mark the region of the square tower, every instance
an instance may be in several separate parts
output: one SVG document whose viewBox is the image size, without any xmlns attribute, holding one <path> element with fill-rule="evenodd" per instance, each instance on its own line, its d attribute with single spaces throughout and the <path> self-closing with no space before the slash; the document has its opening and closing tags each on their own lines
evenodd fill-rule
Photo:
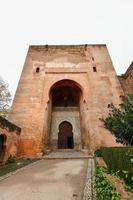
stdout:
<svg viewBox="0 0 133 200">
<path fill-rule="evenodd" d="M 120 96 L 124 94 L 120 84 L 108 52 L 106 45 L 54 45 L 50 46 L 46 45 L 44 46 L 30 46 L 27 55 L 16 93 L 13 103 L 11 112 L 9 119 L 19 126 L 22 130 L 19 146 L 18 153 L 21 156 L 35 156 L 45 152 L 48 149 L 52 150 L 57 149 L 73 149 L 77 150 L 88 149 L 89 153 L 93 153 L 95 149 L 99 148 L 101 146 L 117 146 L 115 139 L 103 126 L 103 125 L 99 118 L 104 117 L 108 114 L 108 104 L 113 103 L 117 106 L 120 102 Z"/>
</svg>

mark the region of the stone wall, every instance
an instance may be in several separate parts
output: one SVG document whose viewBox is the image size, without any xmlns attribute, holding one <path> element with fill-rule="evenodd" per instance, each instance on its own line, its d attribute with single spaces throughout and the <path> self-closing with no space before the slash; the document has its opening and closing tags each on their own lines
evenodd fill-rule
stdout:
<svg viewBox="0 0 133 200">
<path fill-rule="evenodd" d="M 120 76 L 118 76 L 120 82 L 125 94 L 128 94 L 133 93 L 133 62 L 132 62 L 125 74 L 124 74 Z"/>
<path fill-rule="evenodd" d="M 1 157 L 1 161 L 6 161 L 10 155 L 17 156 L 19 142 L 19 138 L 21 130 L 21 129 L 14 124 L 10 122 L 4 118 L 0 116 L 0 136 L 3 136 L 4 138 L 3 148 L 3 152 L 1 152 L 2 156 Z"/>
</svg>

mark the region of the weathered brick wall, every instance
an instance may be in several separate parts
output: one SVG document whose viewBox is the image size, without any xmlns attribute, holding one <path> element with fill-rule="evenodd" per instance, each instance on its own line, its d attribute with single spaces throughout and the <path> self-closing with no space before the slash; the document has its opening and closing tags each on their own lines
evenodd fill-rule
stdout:
<svg viewBox="0 0 133 200">
<path fill-rule="evenodd" d="M 120 82 L 125 94 L 128 94 L 133 93 L 133 61 L 130 66 L 126 72 L 126 73 L 121 76 L 118 76 Z"/>
<path fill-rule="evenodd" d="M 4 148 L 2 154 L 3 154 L 1 159 L 4 161 L 6 161 L 10 155 L 17 156 L 19 140 L 19 136 L 21 131 L 21 129 L 14 124 L 10 122 L 2 117 L 0 117 L 0 135 L 4 136 L 5 140 L 4 141 L 4 145 L 3 143 Z"/>
</svg>

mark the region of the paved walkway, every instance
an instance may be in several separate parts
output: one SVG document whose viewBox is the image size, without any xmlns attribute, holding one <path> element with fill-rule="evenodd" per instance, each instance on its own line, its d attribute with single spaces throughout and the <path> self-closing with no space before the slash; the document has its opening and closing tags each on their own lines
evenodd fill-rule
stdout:
<svg viewBox="0 0 133 200">
<path fill-rule="evenodd" d="M 92 199 L 92 184 L 91 186 L 92 178 L 92 172 L 91 168 L 93 167 L 93 159 L 85 159 L 58 159 L 42 160 L 34 165 L 33 166 L 29 166 L 25 169 L 1 181 L 0 182 L 0 200 L 83 200 L 87 200 Z M 87 173 L 87 178 L 86 176 Z"/>
</svg>

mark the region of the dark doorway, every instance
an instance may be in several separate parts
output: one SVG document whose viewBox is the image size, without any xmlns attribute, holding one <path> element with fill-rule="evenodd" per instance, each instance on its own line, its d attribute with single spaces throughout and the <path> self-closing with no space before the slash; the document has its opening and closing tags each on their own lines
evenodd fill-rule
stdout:
<svg viewBox="0 0 133 200">
<path fill-rule="evenodd" d="M 72 124 L 68 121 L 65 120 L 70 119 L 74 119 L 73 124 L 75 126 L 81 122 L 80 121 L 80 104 L 82 107 L 82 93 L 81 86 L 76 82 L 72 80 L 67 79 L 63 79 L 63 80 L 58 81 L 51 87 L 49 95 L 50 95 L 50 98 L 48 102 L 48 112 L 52 114 L 48 116 L 49 118 L 49 126 L 48 133 L 49 131 L 49 136 L 48 141 L 49 139 L 49 145 L 51 149 L 57 149 L 55 148 L 64 149 L 72 149 L 79 146 L 78 144 L 80 141 L 80 137 L 79 140 L 80 134 L 81 133 L 79 133 L 77 138 L 75 137 L 73 136 L 79 132 L 79 124 L 75 133 L 73 129 Z M 56 127 L 60 120 L 62 123 Z"/>
<path fill-rule="evenodd" d="M 79 102 L 80 90 L 77 86 L 70 81 L 66 80 L 62 80 L 64 81 L 59 81 L 59 83 L 52 88 L 52 101 L 53 107 L 77 107 L 79 106 Z"/>
<path fill-rule="evenodd" d="M 74 144 L 73 137 L 72 127 L 71 123 L 70 123 L 66 121 L 62 122 L 59 126 L 58 141 L 58 148 L 61 149 L 70 149 L 74 148 Z"/>
<path fill-rule="evenodd" d="M 0 162 L 2 162 L 5 152 L 5 148 L 4 144 L 6 140 L 6 136 L 2 134 L 1 136 L 0 134 Z"/>
</svg>

